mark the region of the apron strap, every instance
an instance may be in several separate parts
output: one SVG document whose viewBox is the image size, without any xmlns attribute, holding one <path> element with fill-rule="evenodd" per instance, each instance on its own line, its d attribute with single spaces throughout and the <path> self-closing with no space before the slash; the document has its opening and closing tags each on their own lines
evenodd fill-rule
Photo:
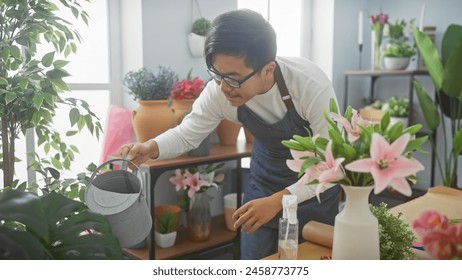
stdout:
<svg viewBox="0 0 462 280">
<path fill-rule="evenodd" d="M 282 99 L 285 105 L 287 110 L 290 110 L 294 108 L 294 105 L 290 95 L 289 94 L 287 87 L 285 82 L 280 68 L 278 63 L 276 61 L 275 76 L 276 82 L 278 86 L 281 96 Z"/>
</svg>

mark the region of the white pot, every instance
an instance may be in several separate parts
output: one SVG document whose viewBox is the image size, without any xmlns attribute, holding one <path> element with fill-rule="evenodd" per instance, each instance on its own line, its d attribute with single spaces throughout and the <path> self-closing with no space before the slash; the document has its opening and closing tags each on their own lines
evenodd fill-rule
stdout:
<svg viewBox="0 0 462 280">
<path fill-rule="evenodd" d="M 391 126 L 398 122 L 402 122 L 403 123 L 403 127 L 406 128 L 409 126 L 409 121 L 408 117 L 390 117 L 390 122 L 389 126 Z"/>
<path fill-rule="evenodd" d="M 407 68 L 410 62 L 410 58 L 408 57 L 384 57 L 384 63 L 385 69 L 390 70 L 403 70 Z"/>
<path fill-rule="evenodd" d="M 204 54 L 205 36 L 201 36 L 194 33 L 189 33 L 188 36 L 188 42 L 190 51 L 193 56 L 198 57 L 202 57 Z"/>
<path fill-rule="evenodd" d="M 164 234 L 162 234 L 156 231 L 155 234 L 155 241 L 157 245 L 161 248 L 167 248 L 173 246 L 176 240 L 177 232 L 175 231 L 170 233 Z"/>
</svg>

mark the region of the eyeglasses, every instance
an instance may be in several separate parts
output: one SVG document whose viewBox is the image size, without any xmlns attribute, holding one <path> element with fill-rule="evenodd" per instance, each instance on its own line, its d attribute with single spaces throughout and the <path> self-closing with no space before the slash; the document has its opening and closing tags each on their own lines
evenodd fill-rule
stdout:
<svg viewBox="0 0 462 280">
<path fill-rule="evenodd" d="M 215 81 L 220 82 L 223 80 L 231 87 L 236 88 L 240 88 L 243 83 L 249 79 L 259 71 L 265 64 L 255 69 L 255 70 L 240 81 L 237 80 L 229 77 L 223 76 L 223 75 L 212 68 L 211 67 L 206 70 Z"/>
</svg>

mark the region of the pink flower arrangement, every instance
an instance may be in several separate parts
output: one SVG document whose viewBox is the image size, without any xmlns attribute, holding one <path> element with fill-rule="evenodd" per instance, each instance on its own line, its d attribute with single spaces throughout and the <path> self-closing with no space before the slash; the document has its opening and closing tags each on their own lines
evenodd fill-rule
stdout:
<svg viewBox="0 0 462 280">
<path fill-rule="evenodd" d="M 423 126 L 419 124 L 404 129 L 403 124 L 399 122 L 391 126 L 389 113 L 385 113 L 380 123 L 375 123 L 362 119 L 356 110 L 348 107 L 344 116 L 339 115 L 336 103 L 331 99 L 331 112 L 325 116 L 329 125 L 328 129 L 329 139 L 316 135 L 303 137 L 296 134 L 292 139 L 281 142 L 291 151 L 293 159 L 287 161 L 287 166 L 292 170 L 299 173 L 300 179 L 297 184 L 300 188 L 307 184 L 316 184 L 316 192 L 319 200 L 319 193 L 336 184 L 352 186 L 374 186 L 374 193 L 377 194 L 390 187 L 405 195 L 410 196 L 412 192 L 409 182 L 416 180 L 416 173 L 424 169 L 423 165 L 412 157 L 412 152 L 419 149 L 422 144 L 427 140 L 427 136 L 416 139 L 415 135 Z"/>
<path fill-rule="evenodd" d="M 173 100 L 178 100 L 176 101 L 187 99 L 194 99 L 198 97 L 202 91 L 204 87 L 204 80 L 203 80 L 198 77 L 196 77 L 192 79 L 185 79 L 181 81 L 177 81 L 173 83 L 173 88 L 170 93 L 171 96 Z"/>
<path fill-rule="evenodd" d="M 224 174 L 216 172 L 225 164 L 219 164 L 215 166 L 211 165 L 196 167 L 192 167 L 184 169 L 176 169 L 174 175 L 170 178 L 170 182 L 175 185 L 176 191 L 180 191 L 184 190 L 189 198 L 192 198 L 196 192 L 205 192 L 208 188 L 215 187 L 224 180 Z"/>
<path fill-rule="evenodd" d="M 414 221 L 412 225 L 414 230 L 419 237 L 425 249 L 433 258 L 440 259 L 462 259 L 462 221 L 458 220 L 450 220 L 444 215 L 434 210 L 427 210 L 421 214 L 419 218 Z"/>
<path fill-rule="evenodd" d="M 374 32 L 374 50 L 375 54 L 374 61 L 374 67 L 377 69 L 381 68 L 380 67 L 380 46 L 382 41 L 383 35 L 384 26 L 388 23 L 388 15 L 383 13 L 378 14 L 370 16 L 371 22 L 371 28 Z"/>
</svg>

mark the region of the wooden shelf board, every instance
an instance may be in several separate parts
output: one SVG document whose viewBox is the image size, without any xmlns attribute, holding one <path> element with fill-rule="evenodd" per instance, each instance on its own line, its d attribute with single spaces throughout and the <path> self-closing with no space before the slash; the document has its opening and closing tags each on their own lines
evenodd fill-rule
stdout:
<svg viewBox="0 0 462 280">
<path fill-rule="evenodd" d="M 223 214 L 212 218 L 212 230 L 210 238 L 203 242 L 197 242 L 191 241 L 188 237 L 188 233 L 186 228 L 181 228 L 178 232 L 177 238 L 174 246 L 167 248 L 161 248 L 156 245 L 155 254 L 157 259 L 174 259 L 189 254 L 194 253 L 228 243 L 231 243 L 236 236 L 236 232 L 228 231 L 226 227 Z M 145 248 L 137 249 L 132 249 L 124 248 L 123 251 L 128 255 L 133 258 L 146 260 L 149 259 L 149 251 L 147 245 Z"/>
</svg>

